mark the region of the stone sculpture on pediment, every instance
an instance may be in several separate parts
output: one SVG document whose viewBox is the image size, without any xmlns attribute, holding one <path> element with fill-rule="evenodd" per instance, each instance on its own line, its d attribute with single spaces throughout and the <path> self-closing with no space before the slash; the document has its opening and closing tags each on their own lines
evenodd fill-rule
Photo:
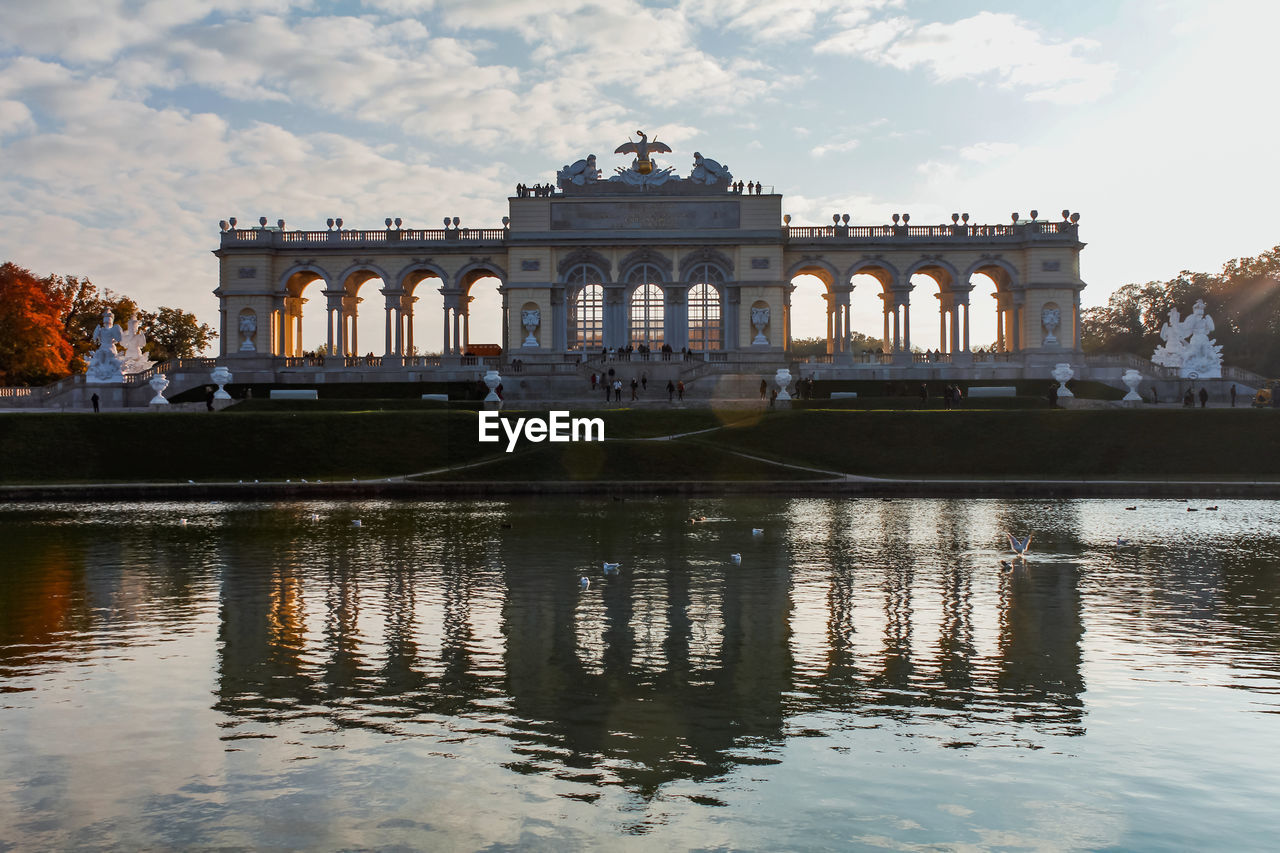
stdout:
<svg viewBox="0 0 1280 853">
<path fill-rule="evenodd" d="M 576 186 L 580 187 L 594 183 L 600 179 L 601 171 L 596 164 L 596 155 L 592 154 L 585 158 L 577 161 L 557 172 L 557 185 L 563 189 L 567 186 Z"/>
<path fill-rule="evenodd" d="M 733 177 L 727 168 L 714 160 L 707 158 L 695 151 L 694 156 L 694 167 L 688 179 L 692 182 L 707 185 L 722 184 L 727 185 L 731 182 Z"/>
</svg>

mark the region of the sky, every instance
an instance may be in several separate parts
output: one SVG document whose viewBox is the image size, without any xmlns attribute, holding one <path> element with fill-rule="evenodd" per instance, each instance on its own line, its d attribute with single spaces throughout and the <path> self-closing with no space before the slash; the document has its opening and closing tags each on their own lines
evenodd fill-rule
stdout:
<svg viewBox="0 0 1280 853">
<path fill-rule="evenodd" d="M 216 325 L 218 220 L 285 219 L 289 227 L 322 228 L 327 217 L 342 217 L 349 228 L 379 228 L 386 217 L 401 217 L 409 227 L 432 227 L 448 214 L 473 227 L 498 227 L 515 183 L 551 182 L 562 165 L 596 152 L 607 174 L 625 158 L 609 153 L 640 128 L 673 147 L 666 163 L 685 173 L 694 149 L 781 193 L 793 225 L 830 223 L 832 213 L 848 213 L 855 224 L 884 224 L 897 212 L 929 225 L 966 211 L 978 223 L 1001 223 L 1034 209 L 1055 220 L 1063 208 L 1081 213 L 1083 303 L 1093 307 L 1125 283 L 1167 279 L 1183 269 L 1215 271 L 1231 258 L 1255 255 L 1280 243 L 1274 210 L 1280 182 L 1272 161 L 1280 126 L 1270 83 L 1280 3 L 1177 1 L 965 4 L 906 0 L 345 0 L 0 0 L 0 258 L 43 273 L 84 275 L 149 307 L 177 305 Z M 819 285 L 802 281 L 794 295 L 796 337 L 825 333 Z M 471 341 L 498 341 L 497 294 L 490 286 L 474 303 Z M 938 331 L 925 281 L 913 297 L 913 344 L 936 347 Z M 376 283 L 362 294 L 361 345 L 381 351 L 382 311 Z M 879 333 L 879 299 L 860 282 L 853 296 L 853 328 Z M 974 346 L 993 336 L 994 303 L 979 278 L 973 300 Z M 440 346 L 436 304 L 419 302 L 427 350 Z M 317 309 L 304 314 L 304 343 L 322 342 L 323 317 Z"/>
</svg>

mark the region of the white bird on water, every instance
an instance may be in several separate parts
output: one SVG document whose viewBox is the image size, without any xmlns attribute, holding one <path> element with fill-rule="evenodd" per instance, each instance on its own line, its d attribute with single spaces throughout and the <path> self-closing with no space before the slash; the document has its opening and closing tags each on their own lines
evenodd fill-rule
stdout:
<svg viewBox="0 0 1280 853">
<path fill-rule="evenodd" d="M 1030 547 L 1032 538 L 1032 534 L 1028 533 L 1025 539 L 1020 539 L 1012 534 L 1006 532 L 1011 550 L 1020 558 L 1025 559 L 1025 556 Z"/>
<path fill-rule="evenodd" d="M 603 564 L 603 571 L 605 575 L 618 574 L 619 568 L 621 564 L 618 562 L 611 563 L 606 561 Z"/>
<path fill-rule="evenodd" d="M 184 517 L 179 519 L 179 524 L 182 526 L 186 526 L 188 522 L 187 518 Z"/>
<path fill-rule="evenodd" d="M 318 513 L 314 512 L 310 514 L 310 520 L 314 521 L 318 521 L 320 517 Z"/>
<path fill-rule="evenodd" d="M 362 526 L 362 522 L 360 519 L 356 519 L 352 521 L 352 526 L 356 527 L 360 527 Z"/>
<path fill-rule="evenodd" d="M 742 558 L 740 553 L 732 553 L 730 556 L 731 561 L 735 564 L 741 564 Z"/>
<path fill-rule="evenodd" d="M 763 534 L 764 530 L 761 528 L 752 528 L 752 535 L 759 536 Z"/>
<path fill-rule="evenodd" d="M 584 590 L 588 589 L 590 585 L 590 581 L 588 577 L 582 576 L 580 579 L 579 584 L 581 589 Z"/>
</svg>

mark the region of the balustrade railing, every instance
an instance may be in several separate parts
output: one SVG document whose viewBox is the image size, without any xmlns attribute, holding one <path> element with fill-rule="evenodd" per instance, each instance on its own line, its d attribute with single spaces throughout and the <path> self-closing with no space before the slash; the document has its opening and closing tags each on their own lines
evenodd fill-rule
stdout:
<svg viewBox="0 0 1280 853">
<path fill-rule="evenodd" d="M 1008 225 L 960 225 L 917 226 L 905 225 L 856 226 L 837 225 L 821 226 L 784 226 L 784 236 L 790 240 L 837 239 L 905 239 L 1025 238 L 1046 235 L 1065 235 L 1074 236 L 1077 232 L 1077 224 L 1068 222 L 1035 221 Z"/>
<path fill-rule="evenodd" d="M 395 242 L 429 243 L 466 242 L 504 242 L 509 232 L 504 228 L 403 229 L 395 230 L 355 230 L 347 229 L 282 231 L 275 228 L 253 228 L 249 229 L 232 229 L 222 232 L 222 245 L 227 246 L 254 244 L 288 247 L 326 243 L 347 244 L 383 244 Z"/>
</svg>

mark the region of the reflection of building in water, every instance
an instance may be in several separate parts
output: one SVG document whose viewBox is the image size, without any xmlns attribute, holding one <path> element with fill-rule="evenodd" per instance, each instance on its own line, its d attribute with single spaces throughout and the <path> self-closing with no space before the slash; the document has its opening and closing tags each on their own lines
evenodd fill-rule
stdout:
<svg viewBox="0 0 1280 853">
<path fill-rule="evenodd" d="M 984 557 L 969 557 L 962 532 L 973 524 L 962 502 L 938 504 L 921 524 L 909 502 L 818 502 L 803 511 L 806 525 L 779 523 L 764 537 L 751 537 L 746 525 L 688 525 L 689 506 L 673 500 L 626 507 L 625 514 L 582 501 L 570 537 L 549 516 L 526 510 L 511 517 L 517 531 L 496 536 L 498 514 L 477 520 L 474 508 L 441 506 L 381 535 L 344 528 L 313 544 L 313 528 L 273 525 L 272 541 L 226 543 L 219 710 L 260 720 L 299 704 L 340 709 L 343 725 L 374 726 L 391 734 L 439 715 L 492 717 L 495 696 L 512 715 L 521 771 L 563 773 L 574 767 L 648 795 L 671 780 L 709 778 L 733 768 L 740 748 L 781 739 L 787 716 L 826 711 L 911 724 L 935 719 L 920 709 L 946 709 L 948 723 L 962 729 L 996 721 L 1017 722 L 1005 730 L 1055 730 L 1079 722 L 1081 605 L 1073 571 L 1056 567 L 1009 578 Z M 602 558 L 623 558 L 622 575 L 605 580 L 598 569 Z M 382 714 L 353 713 L 360 698 L 376 698 Z M 746 551 L 743 568 L 728 565 L 729 542 Z M 590 570 L 592 588 L 579 593 L 574 578 Z"/>
<path fill-rule="evenodd" d="M 628 564 L 622 573 L 573 600 L 547 590 L 545 575 L 509 569 L 505 621 L 509 639 L 506 666 L 511 698 L 518 716 L 543 721 L 536 733 L 548 752 L 571 767 L 594 768 L 603 755 L 625 783 L 647 793 L 676 778 L 706 778 L 723 772 L 731 762 L 726 752 L 751 737 L 775 739 L 781 735 L 781 700 L 789 685 L 790 665 L 786 642 L 788 600 L 786 571 L 765 569 L 748 577 L 717 564 L 690 565 L 686 548 L 679 535 L 667 537 L 647 558 L 659 570 Z M 615 518 L 584 518 L 580 539 L 607 541 L 618 549 Z M 680 531 L 686 510 L 665 507 L 662 529 Z M 757 555 L 763 565 L 785 566 L 778 547 Z M 582 563 L 600 565 L 590 557 Z"/>
</svg>

